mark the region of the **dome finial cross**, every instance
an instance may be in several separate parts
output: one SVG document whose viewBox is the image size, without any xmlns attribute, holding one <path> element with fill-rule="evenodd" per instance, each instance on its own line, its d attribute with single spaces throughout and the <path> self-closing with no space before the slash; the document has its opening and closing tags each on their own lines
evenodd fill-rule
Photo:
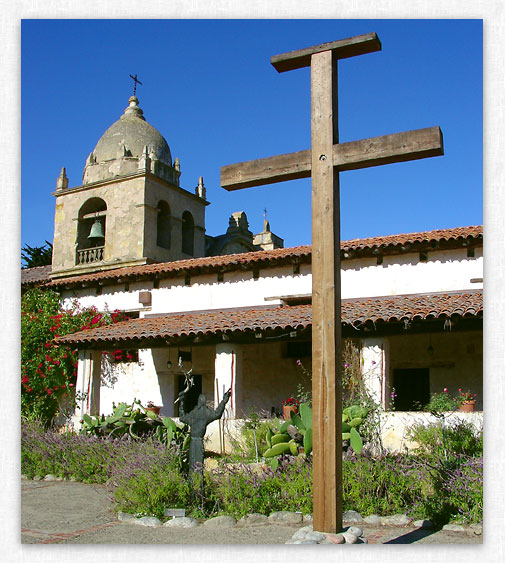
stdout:
<svg viewBox="0 0 505 563">
<path fill-rule="evenodd" d="M 142 81 L 141 83 L 137 78 L 137 74 L 134 76 L 130 74 L 129 76 L 133 79 L 134 83 L 133 94 L 134 97 L 136 94 L 136 89 L 137 83 L 141 85 L 142 85 Z"/>
</svg>

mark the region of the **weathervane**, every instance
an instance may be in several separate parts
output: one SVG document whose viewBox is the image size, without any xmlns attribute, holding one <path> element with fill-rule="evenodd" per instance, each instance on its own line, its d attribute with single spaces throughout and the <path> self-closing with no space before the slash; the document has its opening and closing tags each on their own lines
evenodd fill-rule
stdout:
<svg viewBox="0 0 505 563">
<path fill-rule="evenodd" d="M 136 96 L 136 89 L 137 83 L 141 85 L 142 85 L 142 81 L 141 83 L 137 78 L 137 74 L 134 76 L 130 74 L 129 76 L 133 79 L 134 83 L 133 94 L 133 96 Z"/>
<path fill-rule="evenodd" d="M 266 221 L 267 215 L 267 209 L 265 206 L 264 211 L 264 218 Z"/>
</svg>

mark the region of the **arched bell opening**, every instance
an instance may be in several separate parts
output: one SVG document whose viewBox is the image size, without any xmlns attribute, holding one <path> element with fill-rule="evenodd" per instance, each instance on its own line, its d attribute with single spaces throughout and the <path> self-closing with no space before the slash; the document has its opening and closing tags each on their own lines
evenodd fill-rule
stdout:
<svg viewBox="0 0 505 563">
<path fill-rule="evenodd" d="M 189 211 L 185 211 L 182 216 L 182 252 L 187 255 L 194 256 L 194 220 L 192 215 Z"/>
<path fill-rule="evenodd" d="M 76 261 L 76 265 L 82 265 L 102 261 L 105 244 L 106 230 L 106 215 L 107 207 L 105 201 L 100 198 L 91 198 L 84 203 L 79 210 L 78 219 Z"/>
<path fill-rule="evenodd" d="M 170 249 L 171 243 L 171 215 L 170 208 L 167 202 L 161 200 L 158 204 L 157 208 L 158 212 L 157 219 L 157 246 L 167 249 Z"/>
</svg>

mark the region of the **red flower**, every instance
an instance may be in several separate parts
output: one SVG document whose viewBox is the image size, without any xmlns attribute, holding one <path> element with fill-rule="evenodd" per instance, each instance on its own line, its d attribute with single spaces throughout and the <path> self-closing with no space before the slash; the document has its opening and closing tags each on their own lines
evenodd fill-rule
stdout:
<svg viewBox="0 0 505 563">
<path fill-rule="evenodd" d="M 52 394 L 52 390 L 50 389 L 48 389 L 46 390 L 48 395 L 51 395 Z"/>
<path fill-rule="evenodd" d="M 296 399 L 292 397 L 289 397 L 289 398 L 283 401 L 282 400 L 282 405 L 285 406 L 297 406 L 299 405 L 299 401 Z"/>
<path fill-rule="evenodd" d="M 27 382 L 28 384 L 29 378 L 25 376 L 25 377 L 22 378 L 22 383 L 26 384 Z"/>
</svg>

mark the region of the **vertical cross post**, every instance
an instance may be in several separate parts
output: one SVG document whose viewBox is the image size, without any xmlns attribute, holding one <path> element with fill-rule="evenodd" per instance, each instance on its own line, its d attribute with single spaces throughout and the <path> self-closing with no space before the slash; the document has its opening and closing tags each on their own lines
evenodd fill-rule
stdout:
<svg viewBox="0 0 505 563">
<path fill-rule="evenodd" d="M 314 529 L 335 532 L 340 531 L 342 520 L 342 500 L 341 489 L 342 467 L 341 410 L 341 365 L 340 358 L 341 338 L 340 243 L 339 174 L 333 163 L 332 153 L 333 145 L 338 143 L 337 61 L 331 50 L 311 55 L 311 125 L 312 227 L 312 387 L 314 456 L 313 461 L 314 502 L 313 521 Z"/>
</svg>

